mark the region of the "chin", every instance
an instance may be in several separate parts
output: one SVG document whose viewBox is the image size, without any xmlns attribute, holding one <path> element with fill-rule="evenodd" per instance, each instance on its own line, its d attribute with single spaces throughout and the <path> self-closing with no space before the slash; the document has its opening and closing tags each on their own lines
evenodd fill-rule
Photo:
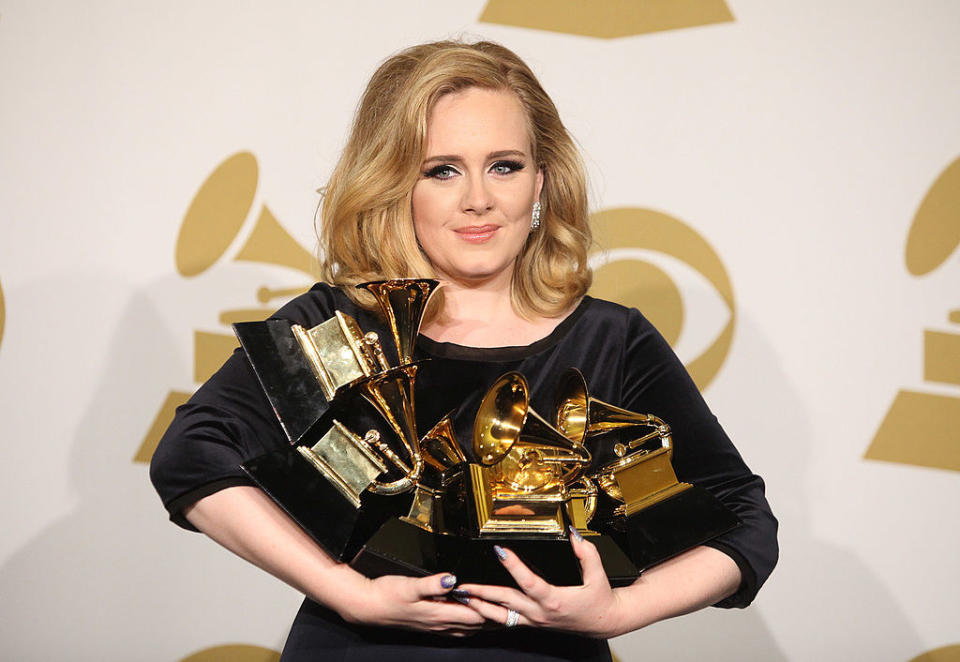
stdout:
<svg viewBox="0 0 960 662">
<path fill-rule="evenodd" d="M 498 269 L 478 267 L 476 268 L 465 268 L 449 271 L 447 276 L 453 280 L 462 281 L 471 281 L 480 282 L 489 280 L 502 274 L 505 269 Z"/>
</svg>

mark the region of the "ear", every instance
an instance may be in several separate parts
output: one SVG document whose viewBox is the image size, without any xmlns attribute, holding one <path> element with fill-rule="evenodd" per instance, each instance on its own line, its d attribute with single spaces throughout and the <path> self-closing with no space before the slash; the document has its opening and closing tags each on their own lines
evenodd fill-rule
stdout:
<svg viewBox="0 0 960 662">
<path fill-rule="evenodd" d="M 539 167 L 537 173 L 536 177 L 535 196 L 535 200 L 540 200 L 540 197 L 543 185 L 544 179 L 544 175 L 543 168 Z"/>
</svg>

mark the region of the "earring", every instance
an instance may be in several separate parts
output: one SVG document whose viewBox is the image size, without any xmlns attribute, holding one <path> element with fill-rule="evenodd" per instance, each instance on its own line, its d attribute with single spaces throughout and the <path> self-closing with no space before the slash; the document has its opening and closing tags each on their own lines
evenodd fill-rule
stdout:
<svg viewBox="0 0 960 662">
<path fill-rule="evenodd" d="M 540 227 L 541 205 L 540 201 L 536 201 L 533 205 L 531 223 L 531 230 L 536 230 Z"/>
</svg>

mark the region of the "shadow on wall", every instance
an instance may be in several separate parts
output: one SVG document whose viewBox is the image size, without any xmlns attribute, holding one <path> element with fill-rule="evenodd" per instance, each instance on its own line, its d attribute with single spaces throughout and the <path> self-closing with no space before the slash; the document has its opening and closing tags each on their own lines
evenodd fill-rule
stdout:
<svg viewBox="0 0 960 662">
<path fill-rule="evenodd" d="M 185 290 L 182 279 L 170 277 L 132 298 L 110 339 L 111 354 L 107 363 L 89 369 L 101 372 L 97 389 L 80 397 L 90 403 L 69 446 L 70 486 L 76 505 L 16 551 L 0 569 L 0 595 L 5 596 L 0 631 L 5 660 L 102 660 L 123 659 L 180 660 L 219 641 L 257 641 L 279 649 L 302 597 L 279 582 L 229 554 L 199 534 L 187 533 L 170 524 L 148 478 L 146 465 L 130 461 L 156 401 L 143 395 L 182 381 L 191 357 L 184 356 L 182 339 L 171 334 L 160 311 L 176 310 Z M 27 301 L 43 301 L 62 294 L 62 281 L 41 282 L 19 293 Z M 106 291 L 123 289 L 116 279 L 70 283 L 78 291 Z M 47 473 L 40 462 L 23 470 L 35 473 L 38 494 Z M 207 662 L 229 658 L 215 657 L 193 658 Z M 267 662 L 263 655 L 248 660 Z"/>
<path fill-rule="evenodd" d="M 785 661 L 907 660 L 924 646 L 894 596 L 860 558 L 836 546 L 817 539 L 811 527 L 806 492 L 809 439 L 816 434 L 811 415 L 807 413 L 773 349 L 741 307 L 735 345 L 749 348 L 750 360 L 728 363 L 715 382 L 723 385 L 714 398 L 707 392 L 708 403 L 726 392 L 752 398 L 749 410 L 759 413 L 744 420 L 721 421 L 753 470 L 765 477 L 769 502 L 780 522 L 780 563 L 752 606 L 744 611 L 709 609 L 658 624 L 615 640 L 612 647 L 622 662 L 649 660 L 739 662 L 744 660 Z M 746 411 L 734 394 L 721 406 L 732 411 Z"/>
<path fill-rule="evenodd" d="M 5 306 L 2 287 L 2 283 L 0 283 L 0 346 L 2 346 L 3 335 L 5 319 Z"/>
</svg>

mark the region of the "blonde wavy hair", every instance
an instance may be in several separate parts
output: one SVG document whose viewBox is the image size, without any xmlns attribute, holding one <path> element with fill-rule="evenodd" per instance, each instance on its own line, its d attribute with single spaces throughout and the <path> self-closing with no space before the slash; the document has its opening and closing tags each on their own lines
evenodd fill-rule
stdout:
<svg viewBox="0 0 960 662">
<path fill-rule="evenodd" d="M 368 309 L 374 306 L 371 295 L 353 286 L 360 282 L 389 278 L 435 276 L 434 268 L 420 248 L 415 235 L 411 207 L 412 190 L 420 175 L 426 148 L 428 114 L 443 95 L 473 87 L 510 91 L 518 97 L 527 115 L 534 160 L 543 172 L 541 229 L 531 232 L 514 267 L 511 297 L 514 308 L 520 315 L 555 317 L 568 310 L 589 288 L 592 277 L 586 256 L 591 244 L 585 175 L 582 160 L 553 103 L 527 65 L 509 49 L 492 42 L 467 43 L 442 41 L 413 46 L 387 59 L 373 75 L 359 103 L 350 137 L 323 193 L 319 227 L 321 275 L 326 282 L 342 287 L 355 302 Z"/>
</svg>

